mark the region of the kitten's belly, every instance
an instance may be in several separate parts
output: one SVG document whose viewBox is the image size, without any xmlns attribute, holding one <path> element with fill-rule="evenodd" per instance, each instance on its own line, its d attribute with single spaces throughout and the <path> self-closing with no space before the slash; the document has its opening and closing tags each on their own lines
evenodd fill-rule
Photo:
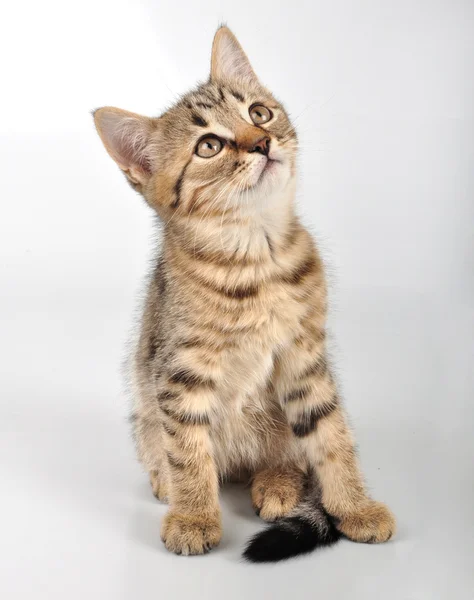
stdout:
<svg viewBox="0 0 474 600">
<path fill-rule="evenodd" d="M 301 306 L 285 300 L 261 313 L 261 327 L 251 335 L 247 334 L 238 349 L 233 352 L 226 366 L 227 389 L 221 395 L 215 421 L 212 426 L 212 435 L 214 444 L 215 458 L 219 471 L 223 475 L 241 468 L 252 469 L 273 464 L 279 464 L 296 459 L 297 447 L 279 401 L 274 392 L 270 394 L 268 388 L 272 375 L 275 357 L 280 349 L 288 345 L 298 332 L 301 315 Z"/>
<path fill-rule="evenodd" d="M 229 386 L 221 395 L 211 429 L 216 462 L 221 476 L 242 468 L 253 470 L 263 465 L 278 464 L 287 461 L 294 452 L 291 431 L 277 397 L 269 392 L 268 385 L 273 369 L 273 351 L 259 349 L 257 344 L 251 344 L 247 352 L 233 357 L 229 366 Z"/>
<path fill-rule="evenodd" d="M 252 399 L 238 397 L 229 403 L 225 410 L 225 414 L 212 425 L 211 434 L 213 442 L 215 460 L 220 474 L 225 475 L 240 469 L 248 469 L 252 471 L 260 466 L 284 462 L 290 450 L 289 435 L 290 431 L 281 409 L 275 404 L 265 407 Z"/>
</svg>

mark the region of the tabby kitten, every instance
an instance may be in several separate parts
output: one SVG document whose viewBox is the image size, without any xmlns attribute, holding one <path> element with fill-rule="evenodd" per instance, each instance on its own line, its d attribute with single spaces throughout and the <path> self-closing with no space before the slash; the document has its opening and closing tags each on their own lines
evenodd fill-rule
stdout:
<svg viewBox="0 0 474 600">
<path fill-rule="evenodd" d="M 274 561 L 335 542 L 341 534 L 358 542 L 384 542 L 395 532 L 395 520 L 386 506 L 371 499 L 365 491 L 353 440 L 326 356 L 326 289 L 322 263 L 311 237 L 294 213 L 297 136 L 283 107 L 257 79 L 242 48 L 228 27 L 218 29 L 213 43 L 210 78 L 158 118 L 149 118 L 107 106 L 94 112 L 95 125 L 107 151 L 161 219 L 163 226 L 162 248 L 150 282 L 141 325 L 141 333 L 133 362 L 136 388 L 133 421 L 139 457 L 148 472 L 155 496 L 171 504 L 160 533 L 167 549 L 178 554 L 202 554 L 217 545 L 221 538 L 219 483 L 226 478 L 249 477 L 253 505 L 261 518 L 274 524 L 251 540 L 244 555 L 251 561 Z"/>
</svg>

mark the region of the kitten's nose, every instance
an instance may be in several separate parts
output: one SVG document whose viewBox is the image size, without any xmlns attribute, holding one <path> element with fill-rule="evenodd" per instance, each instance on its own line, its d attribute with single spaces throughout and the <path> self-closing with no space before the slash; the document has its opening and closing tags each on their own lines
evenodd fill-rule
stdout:
<svg viewBox="0 0 474 600">
<path fill-rule="evenodd" d="M 270 150 L 270 138 L 267 133 L 260 128 L 253 126 L 246 125 L 236 130 L 236 142 L 239 150 L 251 153 L 258 153 L 264 155 L 268 155 Z"/>
<path fill-rule="evenodd" d="M 260 139 L 256 140 L 248 150 L 250 153 L 255 152 L 262 154 L 266 156 L 268 155 L 270 148 L 270 138 L 264 134 Z"/>
</svg>

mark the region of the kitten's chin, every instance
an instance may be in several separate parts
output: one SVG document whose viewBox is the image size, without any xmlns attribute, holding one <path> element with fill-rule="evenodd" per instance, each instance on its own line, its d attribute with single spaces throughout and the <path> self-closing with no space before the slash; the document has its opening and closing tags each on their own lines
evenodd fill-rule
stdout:
<svg viewBox="0 0 474 600">
<path fill-rule="evenodd" d="M 263 168 L 258 179 L 257 183 L 265 177 L 269 175 L 278 173 L 278 170 L 282 164 L 282 160 L 268 158 L 266 163 Z"/>
<path fill-rule="evenodd" d="M 241 208 L 247 208 L 251 212 L 265 210 L 272 207 L 276 208 L 278 204 L 287 202 L 292 180 L 291 169 L 289 161 L 271 161 L 259 175 L 254 183 L 246 188 L 240 195 L 239 202 Z"/>
<path fill-rule="evenodd" d="M 267 158 L 263 163 L 257 167 L 248 179 L 244 188 L 246 192 L 254 191 L 260 188 L 263 184 L 268 185 L 271 181 L 275 182 L 281 177 L 282 173 L 283 162 L 279 160 Z"/>
<path fill-rule="evenodd" d="M 280 159 L 268 159 L 253 186 L 253 189 L 258 193 L 264 195 L 274 192 L 278 188 L 284 188 L 288 182 L 290 175 L 290 170 L 288 162 Z"/>
</svg>

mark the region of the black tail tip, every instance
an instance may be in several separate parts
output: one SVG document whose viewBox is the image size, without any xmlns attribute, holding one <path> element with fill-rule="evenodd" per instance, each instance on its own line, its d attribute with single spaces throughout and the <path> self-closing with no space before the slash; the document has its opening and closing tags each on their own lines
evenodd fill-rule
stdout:
<svg viewBox="0 0 474 600">
<path fill-rule="evenodd" d="M 315 527 L 301 518 L 296 517 L 283 520 L 256 534 L 249 542 L 243 554 L 245 560 L 256 563 L 269 562 L 275 562 L 310 552 L 318 547 L 332 545 L 342 536 L 332 523 L 328 523 L 324 528 Z"/>
</svg>

